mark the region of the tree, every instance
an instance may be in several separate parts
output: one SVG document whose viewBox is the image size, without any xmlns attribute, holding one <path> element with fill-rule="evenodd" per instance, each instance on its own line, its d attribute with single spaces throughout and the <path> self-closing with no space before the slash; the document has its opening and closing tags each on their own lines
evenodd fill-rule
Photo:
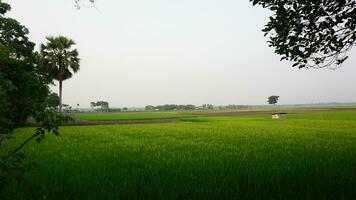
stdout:
<svg viewBox="0 0 356 200">
<path fill-rule="evenodd" d="M 301 0 L 249 0 L 255 5 L 257 4 L 269 9 L 274 13 L 263 30 L 266 35 L 270 35 L 269 46 L 274 47 L 276 53 L 282 56 L 281 60 L 288 60 L 294 62 L 293 67 L 304 68 L 309 68 L 338 67 L 348 58 L 347 53 L 356 43 L 356 0 L 315 0 L 311 1 Z"/>
<path fill-rule="evenodd" d="M 31 115 L 38 123 L 38 128 L 35 129 L 35 133 L 26 140 L 7 155 L 0 157 L 0 190 L 5 187 L 14 180 L 21 180 L 18 177 L 33 166 L 21 163 L 24 158 L 23 154 L 19 152 L 23 146 L 33 139 L 41 140 L 48 131 L 58 136 L 58 125 L 64 122 L 68 119 L 57 115 L 51 112 L 46 109 L 46 100 L 50 92 L 48 84 L 52 83 L 53 79 L 42 67 L 42 60 L 40 55 L 34 51 L 34 44 L 28 38 L 28 29 L 12 18 L 5 17 L 5 14 L 11 9 L 10 5 L 5 3 L 0 0 L 0 146 L 9 135 L 15 128 L 25 125 L 27 118 Z"/>
<path fill-rule="evenodd" d="M 82 1 L 80 0 L 74 0 L 75 4 L 75 7 L 78 9 L 80 9 L 82 6 L 80 2 Z M 90 3 L 93 4 L 95 1 L 96 0 L 86 0 Z"/>
<path fill-rule="evenodd" d="M 106 101 L 99 101 L 95 102 L 90 102 L 90 106 L 94 109 L 96 108 L 94 107 L 99 107 L 100 105 L 100 111 L 108 111 L 110 110 L 109 105 L 110 104 Z"/>
<path fill-rule="evenodd" d="M 78 52 L 76 49 L 72 49 L 72 46 L 76 44 L 74 41 L 63 36 L 56 37 L 47 37 L 47 43 L 41 45 L 41 53 L 43 57 L 44 62 L 44 66 L 50 75 L 51 74 L 59 83 L 59 97 L 60 99 L 59 110 L 60 114 L 62 110 L 62 85 L 64 81 L 72 77 L 74 73 L 78 72 L 80 67 L 79 63 L 80 59 L 78 57 Z"/>
<path fill-rule="evenodd" d="M 60 103 L 60 99 L 58 95 L 55 93 L 53 92 L 48 95 L 45 104 L 46 102 L 46 107 L 49 109 L 53 110 L 57 110 L 58 107 Z"/>
<path fill-rule="evenodd" d="M 177 110 L 192 110 L 196 109 L 196 106 L 194 105 L 189 104 L 185 105 L 168 104 L 164 104 L 166 105 L 161 105 L 155 106 L 149 105 L 144 108 L 147 110 L 162 110 L 166 111 Z"/>
<path fill-rule="evenodd" d="M 36 107 L 41 109 L 44 108 L 43 101 L 44 103 L 49 93 L 48 84 L 52 82 L 52 78 L 41 68 L 40 56 L 33 51 L 35 44 L 28 40 L 28 36 L 29 30 L 14 19 L 4 17 L 5 13 L 11 9 L 10 5 L 4 3 L 0 0 L 0 84 L 0 133 L 7 133 L 16 127 L 24 125 L 28 116 L 34 113 Z"/>
<path fill-rule="evenodd" d="M 100 104 L 101 102 L 101 109 L 104 111 L 108 111 L 109 109 L 109 103 L 105 101 L 101 101 Z"/>
<path fill-rule="evenodd" d="M 94 102 L 90 102 L 90 106 L 93 110 L 96 106 L 96 103 Z"/>
<path fill-rule="evenodd" d="M 214 109 L 214 106 L 211 104 L 207 104 L 207 109 Z"/>
<path fill-rule="evenodd" d="M 145 110 L 147 110 L 151 111 L 155 109 L 155 107 L 151 105 L 147 105 L 146 107 L 145 105 Z"/>
<path fill-rule="evenodd" d="M 278 96 L 272 95 L 274 96 L 270 96 L 268 99 L 268 103 L 272 105 L 274 105 L 278 103 L 279 97 L 280 96 Z"/>
</svg>

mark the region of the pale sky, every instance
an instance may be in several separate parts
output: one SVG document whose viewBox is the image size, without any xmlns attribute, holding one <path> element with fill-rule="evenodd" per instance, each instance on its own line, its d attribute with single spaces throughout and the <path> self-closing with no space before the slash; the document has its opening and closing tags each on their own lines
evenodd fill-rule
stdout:
<svg viewBox="0 0 356 200">
<path fill-rule="evenodd" d="M 331 102 L 356 102 L 356 53 L 355 49 L 350 53 L 350 57 L 340 69 L 304 70 L 293 68 L 289 62 L 280 62 L 280 56 L 274 54 L 274 50 L 268 46 L 261 30 L 268 20 L 269 12 L 259 7 L 253 7 L 248 0 L 132 0 L 128 1 L 114 0 L 98 0 L 95 8 L 84 8 L 77 10 L 74 6 L 74 0 L 4 0 L 12 5 L 13 9 L 9 16 L 17 19 L 30 30 L 30 39 L 38 44 L 45 42 L 45 37 L 62 35 L 75 39 L 81 57 L 81 70 L 71 79 L 64 82 L 63 95 L 63 103 L 74 105 L 78 103 L 83 107 L 89 107 L 90 101 L 105 100 L 109 102 L 111 107 L 138 106 L 166 104 L 192 104 L 199 105 L 206 103 L 217 105 L 234 104 L 266 104 L 267 97 L 271 95 L 281 95 L 280 104 Z M 56 92 L 58 87 L 51 87 Z"/>
</svg>

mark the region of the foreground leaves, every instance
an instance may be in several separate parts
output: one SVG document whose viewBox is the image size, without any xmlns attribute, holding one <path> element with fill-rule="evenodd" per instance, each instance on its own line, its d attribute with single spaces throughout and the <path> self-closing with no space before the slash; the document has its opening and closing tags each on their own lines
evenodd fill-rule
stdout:
<svg viewBox="0 0 356 200">
<path fill-rule="evenodd" d="M 288 60 L 294 62 L 293 67 L 304 68 L 322 68 L 327 67 L 336 68 L 342 65 L 348 57 L 347 52 L 355 45 L 356 37 L 356 0 L 316 0 L 312 1 L 298 0 L 249 0 L 255 5 L 257 4 L 269 9 L 274 13 L 263 30 L 269 37 L 269 46 L 274 47 L 276 53 L 282 56 L 281 60 Z"/>
</svg>

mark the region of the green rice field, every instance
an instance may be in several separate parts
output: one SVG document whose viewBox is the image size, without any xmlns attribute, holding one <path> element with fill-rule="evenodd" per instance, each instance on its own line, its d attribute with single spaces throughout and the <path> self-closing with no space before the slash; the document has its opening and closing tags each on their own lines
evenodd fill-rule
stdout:
<svg viewBox="0 0 356 200">
<path fill-rule="evenodd" d="M 25 200 L 51 199 L 354 199 L 356 195 L 356 111 L 318 112 L 289 115 L 287 119 L 273 120 L 266 114 L 239 116 L 198 117 L 186 118 L 178 122 L 169 123 L 83 126 L 69 126 L 61 128 L 61 137 L 49 135 L 40 143 L 33 141 L 23 149 L 27 161 L 37 162 L 39 166 L 28 173 L 25 182 L 21 184 L 14 183 L 0 193 L 0 200 L 27 199 Z M 0 153 L 4 154 L 31 135 L 33 128 L 22 128 L 15 131 L 14 136 Z M 102 114 L 85 114 L 78 117 L 89 120 L 116 120 L 129 119 L 128 115 Z M 162 114 L 136 113 L 129 116 L 138 119 L 147 119 L 147 117 L 162 117 Z M 173 113 L 164 117 L 174 117 Z"/>
</svg>

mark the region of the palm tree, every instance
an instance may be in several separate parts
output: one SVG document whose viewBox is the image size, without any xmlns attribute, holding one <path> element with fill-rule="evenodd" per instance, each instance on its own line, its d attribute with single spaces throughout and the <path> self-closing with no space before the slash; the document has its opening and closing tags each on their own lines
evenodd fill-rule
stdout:
<svg viewBox="0 0 356 200">
<path fill-rule="evenodd" d="M 78 72 L 80 67 L 79 63 L 80 59 L 78 57 L 78 50 L 71 48 L 76 43 L 72 40 L 63 36 L 59 36 L 57 37 L 46 37 L 47 43 L 41 45 L 41 53 L 43 57 L 45 69 L 59 82 L 59 96 L 60 100 L 59 105 L 59 111 L 61 114 L 62 108 L 62 82 L 72 77 L 73 73 Z"/>
</svg>

